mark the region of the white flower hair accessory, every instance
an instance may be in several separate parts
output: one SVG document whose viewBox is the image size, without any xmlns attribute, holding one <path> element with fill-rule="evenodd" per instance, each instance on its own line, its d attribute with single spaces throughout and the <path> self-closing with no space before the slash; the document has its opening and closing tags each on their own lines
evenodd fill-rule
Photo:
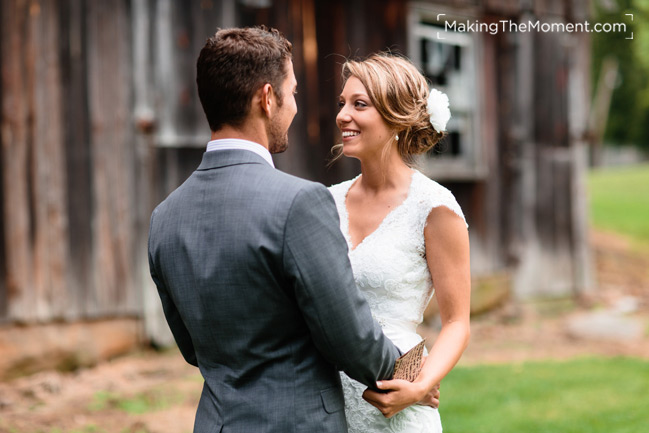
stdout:
<svg viewBox="0 0 649 433">
<path fill-rule="evenodd" d="M 447 123 L 451 117 L 451 113 L 449 107 L 449 100 L 446 94 L 436 89 L 431 88 L 427 102 L 427 111 L 430 117 L 430 121 L 435 130 L 440 133 L 445 131 Z"/>
</svg>

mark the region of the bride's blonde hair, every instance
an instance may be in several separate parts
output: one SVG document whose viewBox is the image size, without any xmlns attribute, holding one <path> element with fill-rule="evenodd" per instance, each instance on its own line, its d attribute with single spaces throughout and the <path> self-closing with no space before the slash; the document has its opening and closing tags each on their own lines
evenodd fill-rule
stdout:
<svg viewBox="0 0 649 433">
<path fill-rule="evenodd" d="M 429 88 L 425 78 L 408 59 L 391 53 L 378 53 L 370 56 L 363 61 L 347 60 L 342 66 L 343 86 L 352 75 L 360 80 L 364 86 L 372 103 L 388 126 L 396 132 L 399 138 L 397 147 L 399 154 L 406 164 L 413 165 L 415 155 L 429 151 L 443 138 L 444 134 L 435 130 L 431 124 L 427 106 Z M 342 155 L 342 144 L 338 144 L 333 147 L 334 160 Z"/>
</svg>

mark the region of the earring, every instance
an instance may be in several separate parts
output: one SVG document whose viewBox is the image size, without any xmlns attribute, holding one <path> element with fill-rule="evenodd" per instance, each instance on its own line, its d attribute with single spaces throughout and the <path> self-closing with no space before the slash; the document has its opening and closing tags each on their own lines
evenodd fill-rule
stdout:
<svg viewBox="0 0 649 433">
<path fill-rule="evenodd" d="M 398 133 L 395 137 L 396 141 L 400 140 L 399 139 Z"/>
</svg>

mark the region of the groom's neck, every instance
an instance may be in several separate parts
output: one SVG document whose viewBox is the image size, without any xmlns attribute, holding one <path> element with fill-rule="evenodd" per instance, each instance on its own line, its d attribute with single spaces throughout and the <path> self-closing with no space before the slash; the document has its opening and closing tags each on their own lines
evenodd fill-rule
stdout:
<svg viewBox="0 0 649 433">
<path fill-rule="evenodd" d="M 217 131 L 211 131 L 211 140 L 226 139 L 240 139 L 254 142 L 259 144 L 268 149 L 268 140 L 265 128 L 261 125 L 256 125 L 252 122 L 246 122 L 240 127 L 236 127 L 229 125 L 225 125 Z"/>
</svg>

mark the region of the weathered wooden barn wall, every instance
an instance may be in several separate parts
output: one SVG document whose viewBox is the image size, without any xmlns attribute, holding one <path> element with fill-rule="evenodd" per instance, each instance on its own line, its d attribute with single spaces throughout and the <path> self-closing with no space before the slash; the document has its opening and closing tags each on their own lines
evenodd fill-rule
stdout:
<svg viewBox="0 0 649 433">
<path fill-rule="evenodd" d="M 127 2 L 112 0 L 99 2 L 53 1 L 2 1 L 2 170 L 5 294 L 4 320 L 30 323 L 62 319 L 71 320 L 121 315 L 136 315 L 139 311 L 139 295 L 133 279 L 134 270 L 143 260 L 134 254 L 137 226 L 136 203 L 143 198 L 136 196 L 135 176 L 139 169 L 135 155 L 132 115 L 132 62 L 129 9 Z"/>
<path fill-rule="evenodd" d="M 493 85 L 497 86 L 497 100 L 489 112 L 497 113 L 497 145 L 491 149 L 498 153 L 492 157 L 487 186 L 498 204 L 493 214 L 501 213 L 499 218 L 491 219 L 485 235 L 499 233 L 498 243 L 490 242 L 503 265 L 513 270 L 515 292 L 521 297 L 577 294 L 592 290 L 587 238 L 586 193 L 583 183 L 586 153 L 584 143 L 589 106 L 589 38 L 584 34 L 518 32 L 483 37 L 497 61 Z M 535 1 L 529 11 L 520 11 L 505 3 L 491 2 L 490 11 L 493 20 L 506 19 L 523 22 L 539 19 L 544 22 L 582 22 L 588 19 L 588 2 Z"/>
<path fill-rule="evenodd" d="M 408 12 L 414 7 L 425 7 L 485 21 L 535 18 L 568 22 L 587 19 L 588 1 L 533 1 L 455 0 L 408 2 L 396 0 L 312 0 L 234 1 L 110 0 L 99 2 L 80 0 L 1 0 L 0 15 L 1 121 L 0 187 L 0 321 L 28 323 L 127 316 L 148 317 L 147 334 L 163 333 L 156 296 L 149 281 L 145 250 L 149 215 L 154 205 L 184 180 L 198 164 L 209 134 L 194 88 L 194 61 L 206 38 L 220 26 L 266 24 L 279 28 L 294 43 L 294 64 L 299 83 L 298 112 L 290 133 L 291 148 L 275 160 L 284 171 L 330 184 L 352 177 L 359 169 L 357 162 L 344 159 L 327 168 L 330 147 L 339 139 L 335 124 L 337 96 L 341 89 L 340 64 L 347 58 L 388 49 L 408 55 Z M 497 35 L 482 34 L 478 46 L 481 62 L 475 66 L 480 90 L 480 163 L 483 169 L 477 176 L 461 178 L 430 173 L 454 192 L 466 212 L 470 226 L 475 275 L 510 273 L 518 295 L 566 294 L 588 286 L 582 175 L 583 118 L 588 106 L 588 35 L 501 33 Z"/>
</svg>

